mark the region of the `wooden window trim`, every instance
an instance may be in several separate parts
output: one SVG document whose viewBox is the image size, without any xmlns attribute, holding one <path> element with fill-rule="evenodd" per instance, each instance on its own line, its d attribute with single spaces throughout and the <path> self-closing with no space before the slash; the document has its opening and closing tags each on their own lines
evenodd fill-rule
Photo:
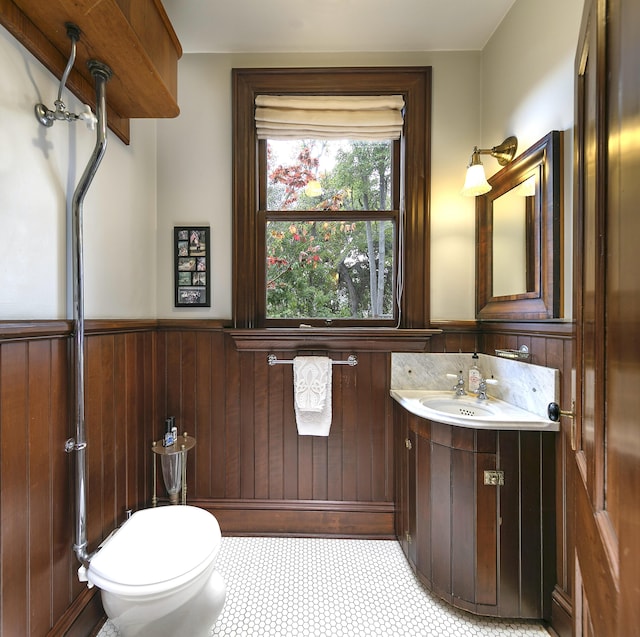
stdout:
<svg viewBox="0 0 640 637">
<path fill-rule="evenodd" d="M 258 173 L 258 142 L 254 124 L 254 102 L 257 94 L 402 94 L 405 100 L 405 132 L 403 139 L 405 163 L 404 192 L 405 207 L 404 284 L 400 328 L 423 328 L 429 325 L 429 211 L 430 165 L 431 67 L 369 67 L 359 68 L 233 69 L 233 321 L 236 328 L 260 328 L 258 295 L 264 292 L 260 279 L 258 263 L 260 248 L 257 236 L 259 200 Z"/>
</svg>

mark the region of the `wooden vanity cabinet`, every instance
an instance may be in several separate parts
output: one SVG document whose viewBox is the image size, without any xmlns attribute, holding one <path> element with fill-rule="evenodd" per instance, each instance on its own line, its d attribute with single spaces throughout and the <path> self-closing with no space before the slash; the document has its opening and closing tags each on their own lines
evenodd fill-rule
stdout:
<svg viewBox="0 0 640 637">
<path fill-rule="evenodd" d="M 550 618 L 551 593 L 555 582 L 554 565 L 554 437 L 552 433 L 485 430 L 451 426 L 419 418 L 396 404 L 395 448 L 396 452 L 396 533 L 408 560 L 425 586 L 452 605 L 480 615 L 521 618 Z M 485 484 L 485 472 L 503 471 L 504 485 Z"/>
</svg>

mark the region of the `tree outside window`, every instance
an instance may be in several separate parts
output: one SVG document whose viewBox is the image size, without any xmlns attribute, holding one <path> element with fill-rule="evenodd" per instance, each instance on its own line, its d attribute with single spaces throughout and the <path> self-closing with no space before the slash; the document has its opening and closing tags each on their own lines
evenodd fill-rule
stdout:
<svg viewBox="0 0 640 637">
<path fill-rule="evenodd" d="M 394 258 L 396 251 L 396 227 L 397 211 L 392 211 L 392 141 L 306 140 L 271 141 L 267 142 L 267 209 L 265 217 L 266 269 L 266 318 L 271 319 L 394 319 Z"/>
</svg>

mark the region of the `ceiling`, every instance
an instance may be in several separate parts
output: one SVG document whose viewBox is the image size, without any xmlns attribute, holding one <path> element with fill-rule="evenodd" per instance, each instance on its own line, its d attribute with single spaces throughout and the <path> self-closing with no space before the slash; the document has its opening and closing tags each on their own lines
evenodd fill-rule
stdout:
<svg viewBox="0 0 640 637">
<path fill-rule="evenodd" d="M 335 52 L 481 50 L 516 0 L 162 0 L 185 53 L 206 52 L 232 53 L 247 52 Z"/>
</svg>

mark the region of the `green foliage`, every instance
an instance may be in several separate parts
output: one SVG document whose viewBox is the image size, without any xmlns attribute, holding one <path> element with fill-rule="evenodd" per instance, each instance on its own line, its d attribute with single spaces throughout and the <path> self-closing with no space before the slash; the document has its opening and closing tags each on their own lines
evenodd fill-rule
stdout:
<svg viewBox="0 0 640 637">
<path fill-rule="evenodd" d="M 389 191 L 391 172 L 391 142 L 384 142 L 380 143 L 355 141 L 348 150 L 342 149 L 337 152 L 337 163 L 331 175 L 327 180 L 327 189 L 346 194 L 343 204 L 345 209 L 358 210 L 390 210 L 390 202 Z"/>
<path fill-rule="evenodd" d="M 336 155 L 334 168 L 327 174 L 317 175 L 320 163 L 313 142 L 301 142 L 296 161 L 291 165 L 279 165 L 269 171 L 268 201 L 270 210 L 292 210 L 291 220 L 267 221 L 266 234 L 267 272 L 267 317 L 272 318 L 366 318 L 389 317 L 393 315 L 393 224 L 372 212 L 370 220 L 355 219 L 348 214 L 354 210 L 389 210 L 390 156 L 390 143 L 345 142 Z M 319 178 L 324 192 L 320 197 L 312 197 L 305 193 L 306 183 Z M 326 219 L 317 220 L 317 211 L 327 211 Z"/>
</svg>

